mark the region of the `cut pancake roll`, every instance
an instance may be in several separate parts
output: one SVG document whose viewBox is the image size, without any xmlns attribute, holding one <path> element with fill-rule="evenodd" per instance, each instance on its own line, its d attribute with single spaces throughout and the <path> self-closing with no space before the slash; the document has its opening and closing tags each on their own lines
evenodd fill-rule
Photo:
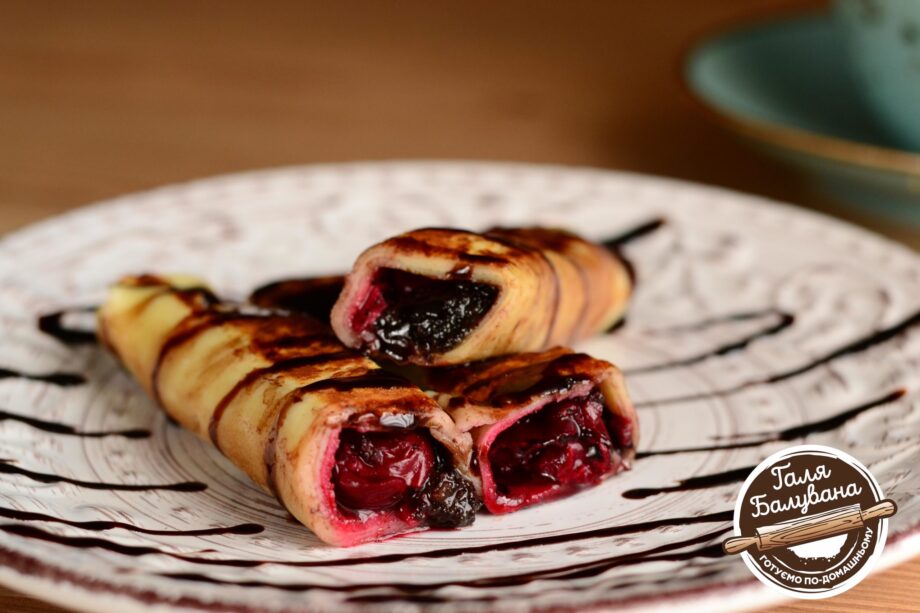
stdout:
<svg viewBox="0 0 920 613">
<path fill-rule="evenodd" d="M 126 278 L 113 287 L 99 314 L 101 339 L 164 410 L 185 428 L 210 441 L 256 482 L 274 493 L 284 506 L 323 541 L 334 545 L 347 546 L 431 527 L 455 527 L 471 524 L 479 504 L 468 470 L 472 442 L 429 395 L 399 376 L 382 371 L 373 361 L 343 346 L 326 325 L 311 317 L 222 303 L 195 278 L 143 276 Z"/>
<path fill-rule="evenodd" d="M 329 323 L 332 308 L 342 290 L 345 277 L 339 276 L 329 276 L 285 279 L 269 283 L 258 288 L 249 295 L 248 302 L 260 307 L 308 314 L 325 323 Z"/>
<path fill-rule="evenodd" d="M 472 434 L 474 447 L 472 467 L 479 477 L 483 502 L 491 513 L 504 513 L 537 503 L 565 496 L 629 468 L 634 458 L 639 435 L 637 417 L 619 370 L 611 364 L 567 349 L 557 348 L 545 352 L 514 355 L 464 366 L 429 370 L 426 385 L 439 393 L 437 397 L 461 430 Z"/>
<path fill-rule="evenodd" d="M 542 228 L 494 229 L 481 234 L 455 229 L 430 228 L 412 231 L 389 239 L 366 250 L 356 262 L 333 309 L 331 323 L 345 345 L 400 363 L 435 366 L 459 364 L 522 351 L 541 351 L 557 345 L 565 345 L 607 329 L 624 314 L 633 285 L 628 265 L 607 249 L 565 231 Z"/>
</svg>

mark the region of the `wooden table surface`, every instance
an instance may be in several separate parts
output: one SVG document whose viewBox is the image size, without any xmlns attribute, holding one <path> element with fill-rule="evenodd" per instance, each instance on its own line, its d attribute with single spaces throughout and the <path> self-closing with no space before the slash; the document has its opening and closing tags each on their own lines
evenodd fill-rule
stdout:
<svg viewBox="0 0 920 613">
<path fill-rule="evenodd" d="M 423 158 L 512 160 L 598 166 L 666 175 L 734 188 L 826 211 L 920 248 L 919 231 L 878 220 L 820 197 L 795 173 L 757 155 L 703 117 L 679 83 L 680 55 L 701 35 L 734 23 L 824 6 L 813 0 L 658 0 L 654 2 L 463 1 L 448 4 L 416 0 L 265 3 L 160 1 L 155 3 L 6 1 L 0 3 L 0 233 L 91 201 L 176 181 L 247 169 L 323 161 Z M 873 576 L 846 594 L 829 600 L 791 604 L 775 611 L 920 611 L 920 558 L 896 568 Z M 52 612 L 61 610 L 0 587 L 0 611 Z"/>
</svg>

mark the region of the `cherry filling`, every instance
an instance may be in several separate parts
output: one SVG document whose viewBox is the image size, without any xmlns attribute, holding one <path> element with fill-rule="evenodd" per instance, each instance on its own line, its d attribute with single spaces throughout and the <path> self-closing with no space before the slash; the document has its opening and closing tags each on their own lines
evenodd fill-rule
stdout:
<svg viewBox="0 0 920 613">
<path fill-rule="evenodd" d="M 395 514 L 403 521 L 447 528 L 469 525 L 480 505 L 471 483 L 454 469 L 444 449 L 425 430 L 395 430 L 362 432 L 354 429 L 341 430 L 333 474 L 334 492 L 340 512 L 346 515 L 364 517 L 369 513 L 386 512 Z"/>
<path fill-rule="evenodd" d="M 494 304 L 498 291 L 495 286 L 462 279 L 439 280 L 394 269 L 383 268 L 376 272 L 369 292 L 352 321 L 353 328 L 367 346 L 397 361 L 403 361 L 410 356 L 424 356 L 446 352 L 457 346 L 479 322 Z"/>
<path fill-rule="evenodd" d="M 565 399 L 549 404 L 525 417 L 497 435 L 488 451 L 488 458 L 497 494 L 511 501 L 510 507 L 514 508 L 561 495 L 586 485 L 597 484 L 608 473 L 614 469 L 619 461 L 607 424 L 604 398 L 596 388 L 588 395 Z"/>
</svg>

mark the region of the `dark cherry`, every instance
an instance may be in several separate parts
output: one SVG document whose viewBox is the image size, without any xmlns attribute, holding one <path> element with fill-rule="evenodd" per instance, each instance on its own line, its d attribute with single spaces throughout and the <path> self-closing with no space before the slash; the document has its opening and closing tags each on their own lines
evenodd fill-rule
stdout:
<svg viewBox="0 0 920 613">
<path fill-rule="evenodd" d="M 421 433 L 414 431 L 360 432 L 346 428 L 341 434 L 340 444 L 336 454 L 335 493 L 339 504 L 350 509 L 377 511 L 395 507 L 414 491 L 420 490 L 427 482 L 434 468 L 435 458 L 431 445 Z"/>
<path fill-rule="evenodd" d="M 433 439 L 427 430 L 394 430 L 366 432 L 347 429 L 342 431 L 333 476 L 336 499 L 341 511 L 347 514 L 361 515 L 368 512 L 391 512 L 406 521 L 420 522 L 431 527 L 450 528 L 470 525 L 481 504 L 472 483 L 455 469 L 445 449 Z"/>
<path fill-rule="evenodd" d="M 422 356 L 446 352 L 458 345 L 494 304 L 498 291 L 495 286 L 462 279 L 435 279 L 392 269 L 381 269 L 377 273 L 361 309 L 362 315 L 353 320 L 353 327 L 371 347 L 400 362 L 413 355 Z"/>
<path fill-rule="evenodd" d="M 487 453 L 497 490 L 502 494 L 524 503 L 543 494 L 546 490 L 556 488 L 560 493 L 585 485 L 597 483 L 609 472 L 615 459 L 612 455 L 613 444 L 604 419 L 605 410 L 603 397 L 595 390 L 591 394 L 550 404 L 522 419 L 498 435 Z"/>
<path fill-rule="evenodd" d="M 434 527 L 449 528 L 472 525 L 476 513 L 482 505 L 472 483 L 461 475 L 455 470 L 438 471 L 423 493 L 424 513 L 428 524 Z"/>
</svg>

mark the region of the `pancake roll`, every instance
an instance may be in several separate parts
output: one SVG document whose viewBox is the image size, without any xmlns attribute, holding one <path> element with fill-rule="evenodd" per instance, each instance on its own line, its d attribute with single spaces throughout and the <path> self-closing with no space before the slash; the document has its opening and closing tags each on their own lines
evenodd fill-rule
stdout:
<svg viewBox="0 0 920 613">
<path fill-rule="evenodd" d="M 438 393 L 437 398 L 461 430 L 472 435 L 474 448 L 472 466 L 480 481 L 481 493 L 486 508 L 493 513 L 507 513 L 536 503 L 563 497 L 631 467 L 639 437 L 637 416 L 619 370 L 608 362 L 562 348 L 555 348 L 544 352 L 513 355 L 463 366 L 440 369 L 427 369 L 425 385 Z"/>
<path fill-rule="evenodd" d="M 312 317 L 221 302 L 195 278 L 143 276 L 125 278 L 112 288 L 99 313 L 100 337 L 133 376 L 175 421 L 210 442 L 261 486 L 273 492 L 282 504 L 325 543 L 347 546 L 432 527 L 456 527 L 470 524 L 479 505 L 468 470 L 471 451 L 471 435 L 460 431 L 433 399 L 402 377 L 382 371 L 374 362 L 342 345 L 327 326 Z"/>
<path fill-rule="evenodd" d="M 428 228 L 407 232 L 371 247 L 359 256 L 332 311 L 331 323 L 344 345 L 397 362 L 431 366 L 454 365 L 511 353 L 542 351 L 557 345 L 567 345 L 608 328 L 624 314 L 632 288 L 630 269 L 615 253 L 565 231 L 545 228 L 494 229 L 481 234 L 455 229 Z"/>
</svg>

